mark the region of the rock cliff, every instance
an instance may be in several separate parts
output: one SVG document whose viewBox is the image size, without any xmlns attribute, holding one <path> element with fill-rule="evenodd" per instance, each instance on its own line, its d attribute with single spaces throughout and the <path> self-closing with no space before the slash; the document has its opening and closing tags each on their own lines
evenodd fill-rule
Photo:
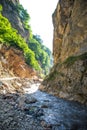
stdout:
<svg viewBox="0 0 87 130">
<path fill-rule="evenodd" d="M 19 34 L 27 41 L 29 38 L 29 31 L 26 29 L 25 28 L 23 23 L 21 19 L 20 18 L 17 8 L 20 3 L 19 4 L 19 0 L 0 0 L 0 4 L 1 4 L 3 8 L 2 12 L 3 16 L 7 18 L 10 22 L 11 23 L 13 28 L 17 29 Z"/>
<path fill-rule="evenodd" d="M 22 53 L 21 51 L 12 47 L 2 46 L 4 45 L 0 44 L 0 94 L 11 93 L 19 92 L 23 93 L 24 92 L 23 87 L 27 86 L 27 84 L 29 81 L 30 80 L 34 78 L 35 81 L 36 73 L 31 67 L 30 67 L 26 64 Z"/>
<path fill-rule="evenodd" d="M 86 5 L 87 7 L 87 2 L 84 0 L 85 1 L 80 0 L 76 1 L 77 0 L 70 0 L 64 1 L 66 0 L 60 0 L 55 11 L 53 15 L 54 33 L 53 49 L 54 59 L 55 63 L 59 63 L 57 62 L 63 61 L 70 56 L 75 55 L 75 56 L 77 55 L 84 54 L 82 53 L 87 52 L 87 31 L 87 17 L 86 19 L 87 13 L 86 15 L 87 11 Z"/>
<path fill-rule="evenodd" d="M 12 46 L 8 46 L 2 42 L 0 40 L 0 94 L 19 92 L 23 92 L 23 87 L 25 87 L 28 81 L 34 78 L 34 81 L 37 77 L 37 75 L 35 70 L 28 65 L 27 64 L 24 57 L 23 52 L 20 48 Z M 29 40 L 29 30 L 25 29 L 25 28 L 24 24 L 19 15 L 18 10 L 19 0 L 0 0 L 0 5 L 2 5 L 2 15 L 7 18 L 10 22 L 13 28 L 15 28 L 22 37 L 27 41 L 28 38 Z M 3 34 L 4 36 L 4 34 L 0 32 L 0 39 Z M 4 25 L 4 22 L 3 23 Z M 9 31 L 8 32 L 9 34 Z M 14 34 L 13 35 L 14 37 Z"/>
<path fill-rule="evenodd" d="M 22 53 L 22 51 L 21 51 L 16 48 L 16 49 L 12 47 L 2 46 L 0 50 L 0 55 L 1 63 L 4 68 L 5 69 L 7 69 L 11 72 L 13 72 L 13 74 L 16 74 L 14 75 L 22 78 L 30 78 L 36 75 L 35 71 L 25 63 L 25 61 L 24 57 Z"/>
<path fill-rule="evenodd" d="M 42 86 L 40 86 L 40 90 L 41 89 L 48 92 L 60 97 L 72 100 L 75 100 L 80 102 L 85 103 L 87 102 L 87 1 L 83 0 L 60 0 L 55 11 L 53 15 L 54 34 L 53 43 L 53 48 L 54 62 L 54 66 L 49 74 L 44 81 Z"/>
</svg>

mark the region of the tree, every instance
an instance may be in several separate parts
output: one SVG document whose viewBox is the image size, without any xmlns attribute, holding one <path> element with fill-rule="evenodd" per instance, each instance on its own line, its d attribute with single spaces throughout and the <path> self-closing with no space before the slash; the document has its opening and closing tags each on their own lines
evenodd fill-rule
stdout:
<svg viewBox="0 0 87 130">
<path fill-rule="evenodd" d="M 23 51 L 26 61 L 31 67 L 37 69 L 35 70 L 39 70 L 40 69 L 40 65 L 39 65 L 37 60 L 36 60 L 34 52 L 30 49 L 25 41 L 21 36 L 16 29 L 12 28 L 12 27 L 8 19 L 2 16 L 2 14 L 0 14 L 0 41 L 4 43 L 2 44 L 8 44 L 10 46 L 15 46 L 19 48 Z"/>
<path fill-rule="evenodd" d="M 22 5 L 18 4 L 17 8 L 19 15 L 21 19 L 24 24 L 25 28 L 28 29 L 30 28 L 29 23 L 30 17 L 28 13 L 27 14 L 27 10 L 24 9 Z"/>
<path fill-rule="evenodd" d="M 43 45 L 42 42 L 42 41 L 39 35 L 33 35 L 32 39 L 30 39 L 28 44 L 30 49 L 35 53 L 35 57 L 38 61 L 41 67 L 44 71 L 43 70 L 44 74 L 47 74 L 49 71 L 50 66 L 51 68 L 50 62 L 51 64 L 51 57 L 52 59 L 51 55 L 52 55 L 50 50 Z"/>
</svg>

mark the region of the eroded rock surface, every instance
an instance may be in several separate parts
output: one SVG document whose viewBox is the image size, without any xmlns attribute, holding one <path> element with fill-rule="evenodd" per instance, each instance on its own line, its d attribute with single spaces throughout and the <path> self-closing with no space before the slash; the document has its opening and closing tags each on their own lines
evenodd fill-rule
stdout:
<svg viewBox="0 0 87 130">
<path fill-rule="evenodd" d="M 60 0 L 55 11 L 53 15 L 54 33 L 53 45 L 54 65 L 49 75 L 50 76 L 47 76 L 42 85 L 40 88 L 42 90 L 48 92 L 57 96 L 71 100 L 75 100 L 83 103 L 87 103 L 87 1 L 83 0 Z"/>
<path fill-rule="evenodd" d="M 23 56 L 22 51 L 21 51 L 16 48 L 4 46 L 1 46 L 0 51 L 0 66 L 1 64 L 0 69 L 1 69 L 0 72 L 1 73 L 0 76 L 3 77 L 5 76 L 6 78 L 6 71 L 12 75 L 10 76 L 16 76 L 22 78 L 30 78 L 34 76 L 36 76 L 36 72 L 30 67 L 25 63 L 25 60 Z"/>
<path fill-rule="evenodd" d="M 74 55 L 74 56 L 82 54 L 86 52 L 87 52 L 87 16 L 87 1 L 79 0 L 70 0 L 64 1 L 66 0 L 60 0 L 55 11 L 53 15 L 54 35 L 53 47 L 54 61 L 56 63 L 60 63 L 58 62 L 63 61 L 70 56 Z"/>
</svg>

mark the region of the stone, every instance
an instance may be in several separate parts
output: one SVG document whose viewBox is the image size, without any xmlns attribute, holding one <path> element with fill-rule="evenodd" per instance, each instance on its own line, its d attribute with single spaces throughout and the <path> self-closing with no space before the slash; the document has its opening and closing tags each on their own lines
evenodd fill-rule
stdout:
<svg viewBox="0 0 87 130">
<path fill-rule="evenodd" d="M 87 108 L 86 106 L 76 102 L 66 101 L 67 100 L 57 98 L 44 92 L 36 91 L 38 92 L 31 94 L 33 95 L 19 94 L 10 94 L 0 95 L 0 130 L 7 130 L 5 129 L 12 130 L 36 130 L 53 130 L 51 129 L 60 130 L 71 129 L 76 128 L 77 125 L 80 130 L 86 130 L 87 128 Z M 36 97 L 37 101 L 36 103 L 32 104 L 27 104 L 25 103 L 26 97 L 29 98 L 29 96 Z M 22 100 L 23 100 L 24 106 L 22 110 L 20 106 L 19 105 L 19 101 Z M 49 102 L 48 108 L 41 108 L 42 103 L 46 104 Z M 41 94 L 41 99 L 40 97 Z"/>
<path fill-rule="evenodd" d="M 87 9 L 87 1 L 79 0 L 73 0 L 67 1 L 63 0 L 59 0 L 58 4 L 52 16 L 53 20 L 54 29 L 53 44 L 53 51 L 54 61 L 54 65 L 50 72 L 50 73 L 45 79 L 40 86 L 40 90 L 45 91 L 49 93 L 59 97 L 64 98 L 71 100 L 77 100 L 78 102 L 85 103 L 87 102 L 87 13 L 86 15 Z"/>
<path fill-rule="evenodd" d="M 8 61 L 5 63 L 3 63 L 3 61 L 1 57 L 0 56 L 2 67 L 4 67 L 4 72 L 6 68 L 6 70 L 9 70 L 9 72 L 12 76 L 15 75 L 18 77 L 23 78 L 31 78 L 36 75 L 36 72 L 30 67 L 25 63 L 25 59 L 24 59 L 22 51 L 18 50 L 17 48 L 9 47 L 9 48 L 5 46 L 2 46 L 1 51 L 0 49 L 0 53 L 4 58 L 5 56 L 4 60 Z M 19 83 L 18 85 L 20 85 Z"/>
<path fill-rule="evenodd" d="M 48 108 L 48 105 L 44 104 L 40 107 L 43 108 Z"/>
<path fill-rule="evenodd" d="M 26 104 L 36 103 L 37 101 L 34 97 L 30 96 L 27 98 L 26 96 L 25 101 Z"/>
</svg>

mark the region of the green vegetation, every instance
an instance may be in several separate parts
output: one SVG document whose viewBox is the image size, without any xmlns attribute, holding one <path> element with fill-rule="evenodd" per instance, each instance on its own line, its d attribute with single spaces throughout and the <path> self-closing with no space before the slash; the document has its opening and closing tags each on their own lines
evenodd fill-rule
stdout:
<svg viewBox="0 0 87 130">
<path fill-rule="evenodd" d="M 0 12 L 3 10 L 2 5 L 0 5 Z"/>
<path fill-rule="evenodd" d="M 59 72 L 56 70 L 52 71 L 49 75 L 46 76 L 45 80 L 49 80 L 47 81 L 52 80 L 56 80 L 54 79 L 58 78 L 58 76 L 64 77 L 64 73 L 60 72 Z"/>
<path fill-rule="evenodd" d="M 43 41 L 41 39 L 39 35 L 32 35 L 34 36 L 30 39 L 28 44 L 30 49 L 35 53 L 35 57 L 38 61 L 41 67 L 44 71 L 43 72 L 45 75 L 48 74 L 49 70 L 49 68 L 51 68 L 53 64 L 52 60 L 52 56 L 51 51 L 42 44 Z"/>
<path fill-rule="evenodd" d="M 49 70 L 49 68 L 51 68 L 53 64 L 53 60 L 52 56 L 51 51 L 42 44 L 43 42 L 40 37 L 39 35 L 34 35 L 32 34 L 32 30 L 30 26 L 29 25 L 30 16 L 29 15 L 27 12 L 28 11 L 24 9 L 22 5 L 19 4 L 17 7 L 17 8 L 20 18 L 24 24 L 25 28 L 29 30 L 29 36 L 30 34 L 29 39 L 28 45 L 30 49 L 34 52 L 36 60 L 38 61 L 42 69 L 44 74 L 48 74 Z"/>
<path fill-rule="evenodd" d="M 64 63 L 65 64 L 68 66 L 72 66 L 70 65 L 74 64 L 75 61 L 77 61 L 78 57 L 74 56 L 71 56 L 65 60 Z"/>
<path fill-rule="evenodd" d="M 17 34 L 17 30 L 16 30 L 13 28 L 12 27 L 10 23 L 7 18 L 3 17 L 1 13 L 0 15 L 0 42 L 4 42 L 3 43 L 11 46 L 15 46 L 21 49 L 23 52 L 27 63 L 37 70 L 41 69 L 40 68 L 40 67 L 36 59 L 35 60 L 35 55 L 33 51 L 29 48 L 25 41 L 21 36 L 22 35 Z"/>
<path fill-rule="evenodd" d="M 81 59 L 82 60 L 87 60 L 87 52 L 86 52 L 78 57 Z"/>
<path fill-rule="evenodd" d="M 39 35 L 34 35 L 32 34 L 32 30 L 29 24 L 30 17 L 28 13 L 27 14 L 27 10 L 24 9 L 22 5 L 19 4 L 17 7 L 18 12 L 21 20 L 24 24 L 25 29 L 28 29 L 29 31 L 29 38 L 28 47 L 32 50 L 34 54 L 36 59 L 40 65 L 42 69 L 43 72 L 42 73 L 46 74 L 44 75 L 48 74 L 49 70 L 49 68 L 51 68 L 53 64 L 53 60 L 52 56 L 51 51 L 42 44 L 43 42 L 40 37 Z M 26 61 L 31 62 L 29 60 Z"/>
<path fill-rule="evenodd" d="M 29 23 L 30 17 L 28 13 L 27 14 L 27 10 L 24 9 L 22 5 L 18 4 L 17 7 L 17 8 L 20 18 L 24 25 L 25 29 L 29 29 L 30 28 Z"/>
<path fill-rule="evenodd" d="M 40 37 L 39 35 L 33 35 L 32 32 L 31 26 L 29 24 L 30 17 L 26 10 L 24 9 L 22 5 L 18 4 L 15 8 L 19 15 L 19 17 L 21 20 L 23 24 L 25 29 L 29 30 L 29 41 L 26 42 L 28 43 L 27 45 L 25 40 L 24 40 L 20 34 L 18 34 L 18 31 L 12 27 L 8 19 L 3 16 L 2 17 L 1 10 L 2 12 L 2 7 L 0 4 L 0 42 L 9 46 L 13 46 L 18 48 L 22 50 L 24 54 L 27 65 L 28 64 L 32 67 L 36 69 L 36 70 L 40 70 L 41 71 L 42 69 L 42 73 L 46 75 L 47 73 L 48 75 L 49 69 L 50 68 L 51 68 L 53 64 L 53 60 L 52 56 L 51 51 L 42 44 L 43 42 Z"/>
<path fill-rule="evenodd" d="M 76 56 L 71 56 L 67 58 L 64 62 L 65 65 L 66 63 L 66 66 L 70 66 L 74 64 L 76 62 L 74 61 L 81 60 L 86 60 L 87 58 L 87 52 L 84 52 L 86 53 Z"/>
</svg>

